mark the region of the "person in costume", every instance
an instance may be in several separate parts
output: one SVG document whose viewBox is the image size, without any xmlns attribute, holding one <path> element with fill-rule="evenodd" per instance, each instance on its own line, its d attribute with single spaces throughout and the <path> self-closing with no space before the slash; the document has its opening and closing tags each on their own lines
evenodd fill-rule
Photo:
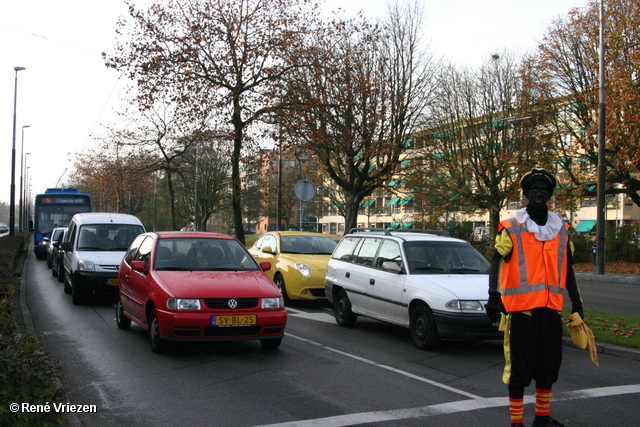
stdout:
<svg viewBox="0 0 640 427">
<path fill-rule="evenodd" d="M 512 218 L 500 222 L 495 242 L 495 250 L 489 273 L 489 301 L 485 306 L 488 317 L 504 331 L 504 343 L 505 365 L 502 381 L 508 386 L 511 427 L 524 427 L 523 402 L 525 388 L 535 381 L 535 418 L 532 426 L 563 427 L 561 423 L 550 416 L 550 404 L 553 384 L 557 381 L 562 359 L 562 321 L 563 295 L 566 290 L 572 303 L 572 313 L 577 313 L 583 318 L 583 307 L 572 264 L 573 246 L 569 238 L 569 225 L 565 224 L 557 213 L 549 212 L 547 204 L 551 198 L 557 182 L 556 178 L 543 168 L 534 168 L 521 178 L 521 187 L 528 202 L 527 206 L 517 211 Z"/>
</svg>

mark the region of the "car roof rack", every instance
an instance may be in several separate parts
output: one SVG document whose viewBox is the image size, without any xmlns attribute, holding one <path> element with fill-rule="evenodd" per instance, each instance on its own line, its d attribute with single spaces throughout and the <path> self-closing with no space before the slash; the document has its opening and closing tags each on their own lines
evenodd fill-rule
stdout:
<svg viewBox="0 0 640 427">
<path fill-rule="evenodd" d="M 382 232 L 386 235 L 391 235 L 390 230 L 381 228 L 368 228 L 364 227 L 366 228 L 354 228 L 350 229 L 349 234 L 361 232 Z"/>
<path fill-rule="evenodd" d="M 451 237 L 449 233 L 443 230 L 429 229 L 414 229 L 396 230 L 392 230 L 381 228 L 351 228 L 348 234 L 356 233 L 361 232 L 381 232 L 390 237 L 392 232 L 397 233 L 405 233 L 409 232 L 418 233 L 439 235 L 447 237 Z"/>
</svg>

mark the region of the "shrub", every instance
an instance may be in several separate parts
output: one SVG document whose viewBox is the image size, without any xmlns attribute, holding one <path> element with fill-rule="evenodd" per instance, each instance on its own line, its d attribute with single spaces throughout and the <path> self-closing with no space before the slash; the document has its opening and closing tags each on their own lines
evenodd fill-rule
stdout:
<svg viewBox="0 0 640 427">
<path fill-rule="evenodd" d="M 574 254 L 573 254 L 575 262 L 586 262 L 593 263 L 593 259 L 592 248 L 595 243 L 595 239 L 593 237 L 580 234 L 575 234 L 571 236 L 571 240 L 574 246 Z"/>
<path fill-rule="evenodd" d="M 640 261 L 640 235 L 638 227 L 632 226 L 625 226 L 617 228 L 613 226 L 607 227 L 607 232 L 605 237 L 606 259 L 610 261 L 619 261 L 636 262 Z"/>
<path fill-rule="evenodd" d="M 616 227 L 613 225 L 608 225 L 605 235 L 605 256 L 606 261 L 615 261 L 640 262 L 640 228 L 636 226 L 630 226 Z M 596 243 L 596 237 L 582 234 L 573 234 L 571 238 L 575 248 L 574 259 L 577 262 L 593 262 L 592 246 Z"/>
</svg>

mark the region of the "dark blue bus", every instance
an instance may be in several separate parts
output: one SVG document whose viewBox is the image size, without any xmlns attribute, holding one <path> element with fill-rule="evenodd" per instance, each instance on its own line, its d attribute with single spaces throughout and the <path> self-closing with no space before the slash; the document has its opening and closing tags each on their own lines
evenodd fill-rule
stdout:
<svg viewBox="0 0 640 427">
<path fill-rule="evenodd" d="M 46 258 L 46 239 L 50 238 L 52 230 L 57 227 L 67 227 L 71 219 L 76 213 L 85 212 L 91 212 L 92 208 L 91 203 L 91 197 L 87 194 L 80 193 L 78 189 L 72 188 L 51 188 L 46 190 L 44 194 L 39 194 L 35 196 L 34 214 L 34 253 L 38 259 L 42 259 Z"/>
</svg>

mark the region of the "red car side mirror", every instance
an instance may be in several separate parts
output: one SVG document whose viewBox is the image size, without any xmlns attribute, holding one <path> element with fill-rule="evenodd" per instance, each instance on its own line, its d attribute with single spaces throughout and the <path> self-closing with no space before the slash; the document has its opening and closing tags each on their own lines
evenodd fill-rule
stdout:
<svg viewBox="0 0 640 427">
<path fill-rule="evenodd" d="M 271 266 L 271 262 L 265 261 L 261 262 L 260 263 L 260 267 L 263 272 L 265 272 L 271 269 L 272 265 Z"/>
<path fill-rule="evenodd" d="M 131 263 L 131 266 L 132 270 L 144 273 L 146 273 L 147 267 L 145 262 L 143 261 L 138 261 L 140 260 L 136 261 L 132 261 Z"/>
</svg>

